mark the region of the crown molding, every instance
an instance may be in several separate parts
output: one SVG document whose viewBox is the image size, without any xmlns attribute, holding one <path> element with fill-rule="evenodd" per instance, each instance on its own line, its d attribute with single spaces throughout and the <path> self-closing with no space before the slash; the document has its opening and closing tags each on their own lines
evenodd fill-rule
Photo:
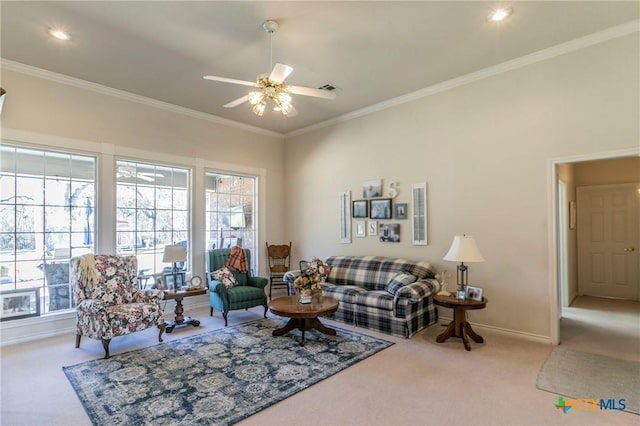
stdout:
<svg viewBox="0 0 640 426">
<path fill-rule="evenodd" d="M 364 116 L 449 90 L 523 67 L 585 48 L 640 31 L 640 20 L 634 20 L 605 30 L 582 37 L 505 62 L 427 87 L 411 93 L 387 100 L 307 127 L 284 134 L 285 139 L 297 136 Z"/>
<path fill-rule="evenodd" d="M 141 104 L 198 119 L 272 137 L 283 138 L 283 134 L 248 125 L 231 120 L 165 102 L 102 85 L 90 82 L 28 65 L 3 58 L 0 58 L 0 68 L 21 73 L 78 88 L 91 91 L 124 100 Z"/>
</svg>

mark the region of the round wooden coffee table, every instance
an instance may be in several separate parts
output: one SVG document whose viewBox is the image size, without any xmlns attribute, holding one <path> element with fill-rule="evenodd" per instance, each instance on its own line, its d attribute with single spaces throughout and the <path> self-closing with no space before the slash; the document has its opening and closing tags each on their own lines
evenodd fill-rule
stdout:
<svg viewBox="0 0 640 426">
<path fill-rule="evenodd" d="M 337 300 L 330 297 L 322 296 L 314 296 L 312 303 L 306 304 L 298 303 L 298 296 L 284 296 L 272 300 L 269 306 L 271 312 L 276 315 L 291 318 L 284 327 L 277 329 L 272 332 L 272 336 L 280 336 L 296 328 L 302 331 L 301 344 L 303 347 L 305 342 L 304 338 L 306 330 L 315 329 L 323 333 L 330 335 L 336 335 L 336 330 L 323 325 L 317 317 L 329 315 L 337 311 L 339 304 Z"/>
</svg>

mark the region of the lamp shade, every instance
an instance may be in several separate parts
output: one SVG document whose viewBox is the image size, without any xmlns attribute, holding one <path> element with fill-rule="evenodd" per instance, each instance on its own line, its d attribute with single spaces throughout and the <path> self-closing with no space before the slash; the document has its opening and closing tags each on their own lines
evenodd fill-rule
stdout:
<svg viewBox="0 0 640 426">
<path fill-rule="evenodd" d="M 182 262 L 186 261 L 186 251 L 184 246 L 180 245 L 166 245 L 164 249 L 163 260 L 164 263 L 171 263 Z"/>
<path fill-rule="evenodd" d="M 443 259 L 448 261 L 465 262 L 481 262 L 485 261 L 477 246 L 473 236 L 462 235 L 460 236 L 454 236 L 452 244 L 449 250 Z"/>
</svg>

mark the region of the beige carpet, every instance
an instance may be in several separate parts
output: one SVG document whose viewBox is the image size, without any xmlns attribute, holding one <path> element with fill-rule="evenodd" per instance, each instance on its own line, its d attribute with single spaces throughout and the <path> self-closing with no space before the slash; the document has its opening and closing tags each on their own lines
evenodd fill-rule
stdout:
<svg viewBox="0 0 640 426">
<path fill-rule="evenodd" d="M 356 329 L 395 342 L 394 346 L 242 421 L 241 425 L 587 425 L 636 425 L 639 416 L 624 412 L 563 413 L 555 409 L 556 395 L 536 389 L 537 373 L 553 349 L 550 345 L 527 341 L 476 328 L 485 339 L 485 344 L 472 344 L 472 351 L 468 353 L 456 338 L 439 345 L 434 339 L 444 328 L 437 324 L 408 340 Z M 3 348 L 1 359 L 1 391 L 0 425 L 90 425 L 89 420 L 60 367 L 104 356 L 100 342 L 83 339 L 81 349 L 74 349 L 74 335 L 67 335 Z M 599 331 L 589 340 L 590 323 L 574 318 L 570 327 L 563 326 L 563 345 L 585 347 L 588 343 L 610 355 L 621 350 L 628 358 L 640 357 L 632 348 L 638 346 L 638 332 L 608 342 L 604 349 Z M 207 307 L 187 313 L 203 321 L 200 328 L 179 328 L 166 337 L 166 341 L 222 327 L 224 322 L 219 314 L 209 318 Z M 156 335 L 153 329 L 115 339 L 111 343 L 112 355 L 155 344 Z M 261 317 L 260 309 L 229 313 L 230 324 Z M 472 323 L 474 319 L 472 311 L 469 316 Z"/>
</svg>

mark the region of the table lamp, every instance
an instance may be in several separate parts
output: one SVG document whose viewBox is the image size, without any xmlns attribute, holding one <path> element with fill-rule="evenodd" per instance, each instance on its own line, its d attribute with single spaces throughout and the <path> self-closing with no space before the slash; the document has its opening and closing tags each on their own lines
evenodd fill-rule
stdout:
<svg viewBox="0 0 640 426">
<path fill-rule="evenodd" d="M 460 236 L 454 236 L 454 237 L 451 247 L 443 259 L 448 261 L 461 262 L 457 267 L 457 276 L 458 290 L 456 298 L 461 299 L 465 298 L 468 275 L 468 268 L 463 262 L 483 262 L 485 260 L 480 253 L 473 236 L 464 235 Z"/>
<path fill-rule="evenodd" d="M 177 279 L 177 262 L 186 262 L 186 251 L 184 246 L 180 245 L 167 245 L 164 247 L 163 262 L 166 263 L 172 263 L 173 265 L 172 270 L 174 289 L 176 292 L 178 290 Z"/>
</svg>

